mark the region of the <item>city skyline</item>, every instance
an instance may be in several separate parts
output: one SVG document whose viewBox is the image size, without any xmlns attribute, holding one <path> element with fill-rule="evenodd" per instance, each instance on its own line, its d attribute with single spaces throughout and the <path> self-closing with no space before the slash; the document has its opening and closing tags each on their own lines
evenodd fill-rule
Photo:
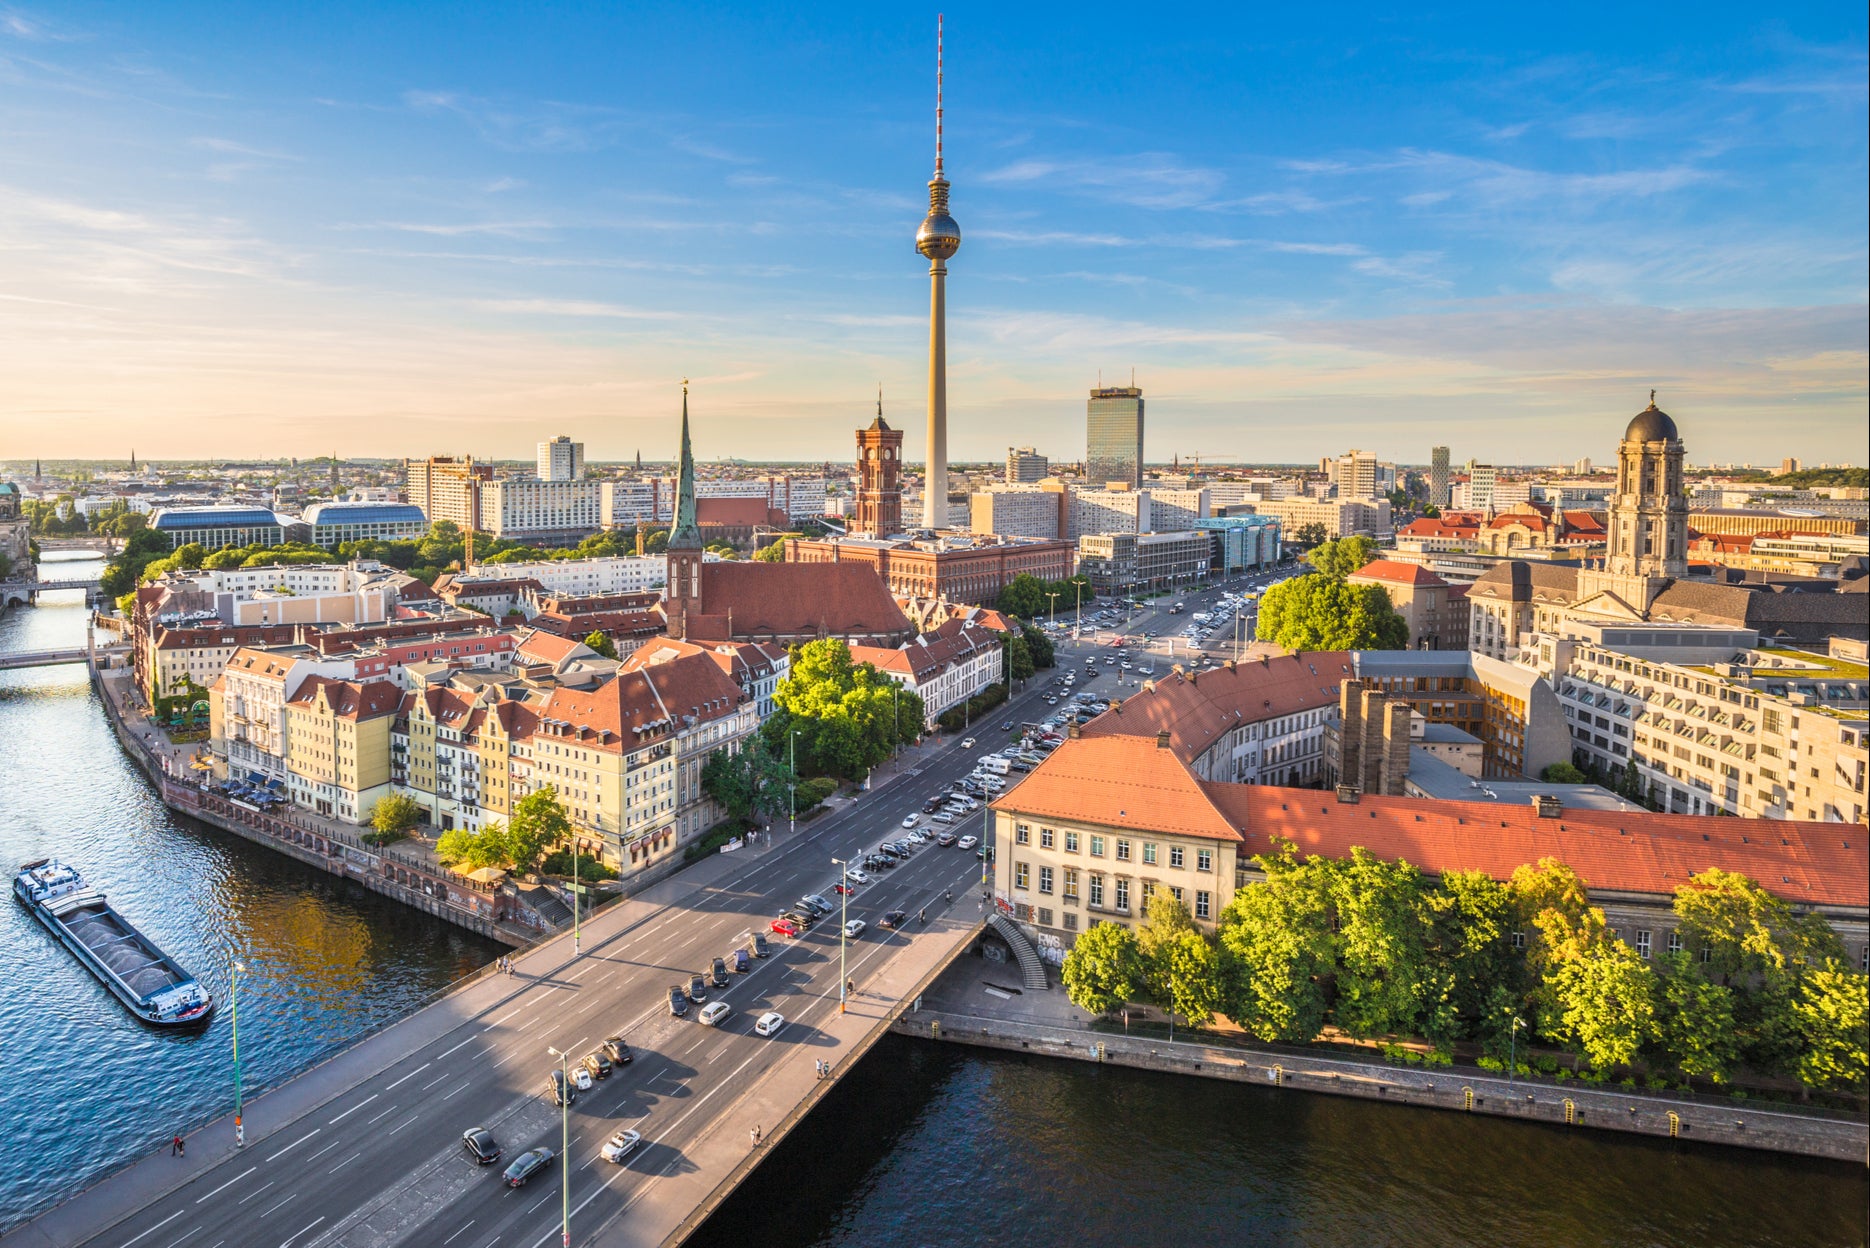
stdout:
<svg viewBox="0 0 1870 1248">
<path fill-rule="evenodd" d="M 601 462 L 663 456 L 684 371 L 711 426 L 698 457 L 843 461 L 882 381 L 889 421 L 920 444 L 927 313 L 907 239 L 923 210 L 930 77 L 926 18 L 771 13 L 730 24 L 696 14 L 585 20 L 481 13 L 439 32 L 430 13 L 360 13 L 350 25 L 269 13 L 262 23 L 184 6 L 156 18 L 95 7 L 0 7 L 0 101 L 14 125 L 0 168 L 0 218 L 15 246 L 0 255 L 0 455 L 59 460 L 133 444 L 162 459 L 465 454 L 523 460 L 537 441 L 568 434 Z M 1148 22 L 1127 22 L 1123 53 L 1064 39 L 1040 17 L 949 9 L 949 160 L 967 196 L 970 259 L 949 293 L 949 433 L 956 462 L 994 461 L 1012 441 L 1074 460 L 1086 387 L 1134 368 L 1152 403 L 1150 463 L 1184 455 L 1299 464 L 1353 445 L 1413 464 L 1435 443 L 1491 463 L 1569 462 L 1579 442 L 1601 457 L 1651 385 L 1693 428 L 1690 462 L 1861 461 L 1866 412 L 1864 24 L 1844 9 L 1757 22 L 1741 11 L 1620 13 L 1614 37 L 1585 11 L 1558 19 L 1527 56 L 1507 19 L 1374 21 L 1355 43 L 1334 43 L 1300 26 L 1216 31 L 1197 45 Z"/>
</svg>

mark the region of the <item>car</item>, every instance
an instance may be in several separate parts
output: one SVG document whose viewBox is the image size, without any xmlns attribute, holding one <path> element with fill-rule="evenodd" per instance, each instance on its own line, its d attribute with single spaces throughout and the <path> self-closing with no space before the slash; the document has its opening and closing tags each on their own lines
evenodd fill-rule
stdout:
<svg viewBox="0 0 1870 1248">
<path fill-rule="evenodd" d="M 797 937 L 802 929 L 790 920 L 782 917 L 774 919 L 769 927 L 774 934 L 789 937 Z"/>
<path fill-rule="evenodd" d="M 941 802 L 941 798 L 937 797 L 932 797 L 922 805 L 922 813 L 932 813 L 940 808 Z"/>
<path fill-rule="evenodd" d="M 817 894 L 809 894 L 802 897 L 801 901 L 815 908 L 822 914 L 829 914 L 836 908 L 833 904 L 822 896 Z"/>
<path fill-rule="evenodd" d="M 863 870 L 856 868 L 849 868 L 846 873 L 846 878 L 852 882 L 861 885 L 867 884 L 872 880 Z"/>
<path fill-rule="evenodd" d="M 554 1104 L 563 1106 L 576 1102 L 576 1091 L 569 1085 L 564 1070 L 555 1069 L 550 1072 L 548 1083 L 548 1092 Z"/>
<path fill-rule="evenodd" d="M 954 833 L 949 831 L 944 831 L 937 839 L 936 844 L 941 847 L 948 847 L 954 845 L 957 839 Z"/>
<path fill-rule="evenodd" d="M 593 1086 L 593 1073 L 581 1064 L 571 1066 L 569 1073 L 572 1085 L 576 1091 L 589 1091 Z"/>
<path fill-rule="evenodd" d="M 892 870 L 897 864 L 896 859 L 892 856 L 879 853 L 868 856 L 864 861 L 864 867 L 871 870 Z"/>
<path fill-rule="evenodd" d="M 746 974 L 750 969 L 751 961 L 748 950 L 743 947 L 738 947 L 732 950 L 728 960 L 731 967 L 736 973 Z"/>
<path fill-rule="evenodd" d="M 477 1165 L 487 1165 L 496 1163 L 502 1157 L 502 1150 L 489 1131 L 483 1127 L 473 1127 L 463 1133 L 463 1148 Z"/>
<path fill-rule="evenodd" d="M 717 957 L 712 959 L 711 970 L 711 978 L 712 986 L 716 988 L 726 988 L 730 982 L 728 967 L 724 958 Z"/>
<path fill-rule="evenodd" d="M 696 1004 L 706 1003 L 707 997 L 707 988 L 705 977 L 698 973 L 691 976 L 687 990 L 687 995 L 690 1001 Z"/>
<path fill-rule="evenodd" d="M 754 933 L 751 938 L 752 951 L 755 957 L 763 959 L 769 956 L 771 951 L 764 934 Z"/>
<path fill-rule="evenodd" d="M 725 1002 L 717 1001 L 706 1006 L 699 1014 L 698 1021 L 704 1026 L 717 1026 L 731 1014 L 731 1007 Z"/>
<path fill-rule="evenodd" d="M 616 1131 L 600 1148 L 600 1155 L 603 1160 L 621 1165 L 642 1143 L 642 1136 L 638 1131 L 630 1129 Z"/>
<path fill-rule="evenodd" d="M 503 1179 L 511 1187 L 522 1187 L 536 1174 L 550 1166 L 555 1156 L 550 1148 L 538 1147 L 527 1151 L 518 1156 L 504 1172 Z"/>
<path fill-rule="evenodd" d="M 935 822 L 946 824 L 951 824 L 955 822 L 958 817 L 953 813 L 945 810 L 938 813 L 932 817 Z"/>
<path fill-rule="evenodd" d="M 972 749 L 976 743 L 976 739 L 970 736 L 961 741 L 961 748 L 966 749 Z"/>
<path fill-rule="evenodd" d="M 754 1033 L 762 1037 L 770 1037 L 776 1034 L 784 1025 L 786 1020 L 779 1012 L 767 1011 L 755 1022 Z"/>
<path fill-rule="evenodd" d="M 866 929 L 867 925 L 865 921 L 860 919 L 852 919 L 844 924 L 844 936 L 848 939 L 857 939 Z"/>
<path fill-rule="evenodd" d="M 581 1065 L 590 1075 L 598 1079 L 607 1079 L 612 1072 L 613 1066 L 608 1054 L 601 1050 L 587 1056 L 582 1060 Z"/>
<path fill-rule="evenodd" d="M 1005 721 L 1000 727 L 1001 732 L 1010 732 L 1014 727 L 1014 723 L 1011 721 Z"/>
<path fill-rule="evenodd" d="M 892 910 L 883 915 L 879 925 L 886 929 L 894 930 L 901 927 L 906 920 L 906 913 L 901 910 Z"/>
<path fill-rule="evenodd" d="M 847 897 L 855 894 L 855 889 L 843 883 L 840 883 L 832 886 L 833 893 L 840 896 Z"/>
<path fill-rule="evenodd" d="M 801 910 L 796 909 L 783 912 L 779 917 L 792 923 L 801 931 L 810 929 L 816 918 L 816 914 Z"/>
<path fill-rule="evenodd" d="M 916 826 L 920 819 L 920 815 L 916 813 L 911 813 L 902 820 L 900 826 L 904 828 L 912 828 Z"/>
<path fill-rule="evenodd" d="M 960 838 L 958 844 L 958 848 L 965 850 L 974 849 L 979 843 L 979 839 L 974 836 L 971 835 Z"/>
<path fill-rule="evenodd" d="M 688 1001 L 683 989 L 680 985 L 672 985 L 669 989 L 669 1011 L 671 1015 L 678 1018 L 686 1015 L 688 1008 Z"/>
<path fill-rule="evenodd" d="M 927 832 L 919 830 L 911 834 L 911 839 L 918 845 L 926 845 L 931 838 Z M 948 809 L 954 813 L 959 813 L 959 805 L 951 803 Z"/>
<path fill-rule="evenodd" d="M 633 1060 L 633 1054 L 625 1040 L 621 1037 L 609 1037 L 603 1043 L 602 1050 L 614 1065 L 630 1064 Z"/>
</svg>

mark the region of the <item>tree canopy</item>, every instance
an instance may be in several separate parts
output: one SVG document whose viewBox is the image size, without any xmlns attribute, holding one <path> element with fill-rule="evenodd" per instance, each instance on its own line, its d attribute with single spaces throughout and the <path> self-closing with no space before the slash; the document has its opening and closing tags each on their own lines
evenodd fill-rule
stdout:
<svg viewBox="0 0 1870 1248">
<path fill-rule="evenodd" d="M 1340 578 L 1315 573 L 1286 580 L 1268 588 L 1261 597 L 1256 636 L 1291 651 L 1405 649 L 1409 640 L 1407 623 L 1395 610 L 1386 590 L 1379 585 L 1351 584 Z"/>
<path fill-rule="evenodd" d="M 795 749 L 801 771 L 854 779 L 888 758 L 896 747 L 919 738 L 924 721 L 923 700 L 865 663 L 853 663 L 847 643 L 828 637 L 795 648 L 789 676 L 776 687 L 773 700 L 777 709 L 761 728 L 778 757 L 787 757 L 788 737 L 797 733 Z"/>
<path fill-rule="evenodd" d="M 1086 577 L 1076 576 L 1056 581 L 1043 580 L 1028 573 L 1018 573 L 1003 589 L 996 605 L 1000 611 L 1028 620 L 1042 618 L 1058 609 L 1070 609 L 1075 606 L 1092 602 L 1095 596 Z M 1058 594 L 1055 600 L 1050 594 Z"/>
</svg>

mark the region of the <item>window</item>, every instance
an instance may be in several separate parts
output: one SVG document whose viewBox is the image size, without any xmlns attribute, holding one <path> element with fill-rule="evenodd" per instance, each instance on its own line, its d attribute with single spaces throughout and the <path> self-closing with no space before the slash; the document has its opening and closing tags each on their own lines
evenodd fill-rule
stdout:
<svg viewBox="0 0 1870 1248">
<path fill-rule="evenodd" d="M 1066 852 L 1075 853 L 1080 852 L 1080 834 L 1075 831 L 1067 831 L 1064 836 Z"/>
<path fill-rule="evenodd" d="M 1207 919 L 1211 917 L 1211 892 L 1204 890 L 1198 890 L 1195 895 L 1196 899 L 1194 911 L 1194 916 L 1198 919 Z"/>
<path fill-rule="evenodd" d="M 1118 838 L 1115 843 L 1115 858 L 1120 861 L 1129 861 L 1131 857 L 1131 843 L 1126 839 Z"/>
<path fill-rule="evenodd" d="M 1074 868 L 1065 868 L 1063 875 L 1063 895 L 1067 900 L 1076 901 L 1079 896 L 1079 871 Z"/>
<path fill-rule="evenodd" d="M 1089 838 L 1090 842 L 1090 856 L 1104 857 L 1106 838 L 1094 835 Z"/>
<path fill-rule="evenodd" d="M 1015 888 L 1024 890 L 1029 887 L 1029 866 L 1023 862 L 1014 864 L 1015 877 L 1014 882 Z"/>
<path fill-rule="evenodd" d="M 1652 941 L 1652 934 L 1649 930 L 1637 929 L 1636 934 L 1636 949 L 1639 956 L 1646 960 L 1651 957 Z"/>
<path fill-rule="evenodd" d="M 1185 865 L 1185 849 L 1180 846 L 1169 846 L 1169 867 L 1180 869 Z"/>
<path fill-rule="evenodd" d="M 1053 890 L 1053 867 L 1042 865 L 1039 870 L 1039 892 L 1043 894 L 1050 894 Z"/>
<path fill-rule="evenodd" d="M 1037 923 L 1041 926 L 1052 926 L 1053 921 L 1052 912 L 1049 908 L 1039 908 L 1037 911 Z"/>
<path fill-rule="evenodd" d="M 1211 850 L 1197 850 L 1196 861 L 1196 870 L 1203 872 L 1213 871 L 1213 855 Z"/>
<path fill-rule="evenodd" d="M 1679 954 L 1683 948 L 1683 942 L 1678 931 L 1671 930 L 1668 934 L 1667 945 L 1667 951 L 1671 954 Z"/>
<path fill-rule="evenodd" d="M 1181 887 L 1175 886 L 1170 886 L 1169 890 L 1177 902 L 1181 902 L 1185 905 L 1184 891 Z"/>
<path fill-rule="evenodd" d="M 1115 909 L 1126 913 L 1130 910 L 1129 887 L 1129 880 L 1120 878 L 1115 881 Z"/>
<path fill-rule="evenodd" d="M 1146 841 L 1143 845 L 1143 856 L 1142 860 L 1145 865 L 1154 865 L 1158 862 L 1157 853 L 1157 844 Z"/>
<path fill-rule="evenodd" d="M 1066 931 L 1076 931 L 1078 927 L 1078 915 L 1074 912 L 1068 912 L 1063 915 L 1063 925 Z"/>
<path fill-rule="evenodd" d="M 1040 848 L 1050 849 L 1054 848 L 1055 838 L 1055 834 L 1053 830 L 1049 828 L 1041 828 L 1040 833 Z"/>
<path fill-rule="evenodd" d="M 1511 943 L 1513 948 L 1517 950 L 1523 950 L 1525 947 L 1525 937 L 1523 932 L 1519 931 L 1515 931 L 1511 933 Z"/>
<path fill-rule="evenodd" d="M 1028 826 L 1021 824 L 1016 826 L 1016 843 L 1020 845 L 1025 845 L 1030 844 L 1030 830 Z"/>
<path fill-rule="evenodd" d="M 1102 908 L 1104 904 L 1104 877 L 1100 874 L 1094 873 L 1089 876 L 1088 904 L 1094 908 Z"/>
</svg>

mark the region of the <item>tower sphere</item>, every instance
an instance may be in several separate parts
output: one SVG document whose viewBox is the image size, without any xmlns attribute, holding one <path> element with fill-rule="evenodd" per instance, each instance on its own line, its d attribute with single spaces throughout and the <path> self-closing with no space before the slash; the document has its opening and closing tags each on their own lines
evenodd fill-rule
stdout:
<svg viewBox="0 0 1870 1248">
<path fill-rule="evenodd" d="M 932 208 L 917 232 L 916 249 L 924 256 L 932 260 L 944 261 L 955 256 L 961 242 L 958 224 L 948 213 L 944 205 Z"/>
</svg>

